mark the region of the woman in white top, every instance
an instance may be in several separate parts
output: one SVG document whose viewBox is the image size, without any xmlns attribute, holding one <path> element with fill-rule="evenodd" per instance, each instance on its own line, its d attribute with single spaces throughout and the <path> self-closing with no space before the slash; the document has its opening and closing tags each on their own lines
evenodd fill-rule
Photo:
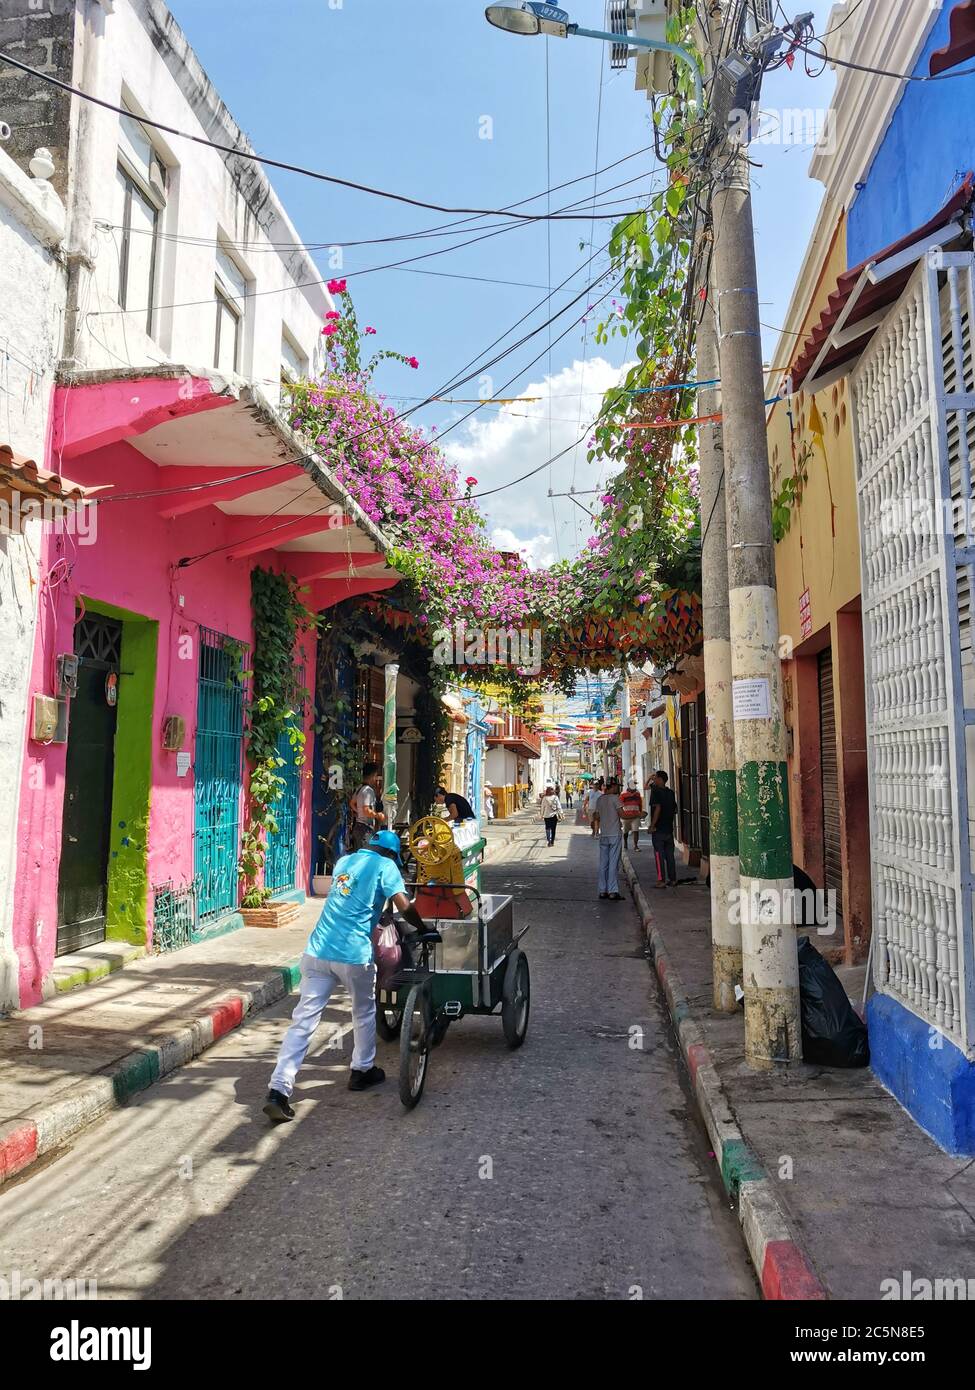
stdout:
<svg viewBox="0 0 975 1390">
<path fill-rule="evenodd" d="M 558 821 L 562 818 L 562 809 L 559 797 L 555 793 L 554 788 L 549 784 L 541 798 L 540 813 L 545 825 L 547 844 L 552 847 L 555 842 L 555 832 Z"/>
</svg>

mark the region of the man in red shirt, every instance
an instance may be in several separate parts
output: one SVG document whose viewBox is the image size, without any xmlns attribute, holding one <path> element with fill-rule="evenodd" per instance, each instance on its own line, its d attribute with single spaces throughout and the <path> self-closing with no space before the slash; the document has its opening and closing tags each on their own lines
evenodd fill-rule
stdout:
<svg viewBox="0 0 975 1390">
<path fill-rule="evenodd" d="M 628 787 L 620 795 L 620 815 L 623 831 L 623 840 L 624 848 L 628 848 L 629 836 L 632 830 L 634 841 L 634 851 L 639 852 L 639 838 L 641 821 L 644 813 L 643 798 L 635 782 L 631 781 Z"/>
</svg>

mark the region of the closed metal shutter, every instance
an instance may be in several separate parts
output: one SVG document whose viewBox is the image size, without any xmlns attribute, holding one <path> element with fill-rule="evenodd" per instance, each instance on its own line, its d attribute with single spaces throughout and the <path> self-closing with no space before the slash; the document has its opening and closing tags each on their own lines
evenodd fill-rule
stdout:
<svg viewBox="0 0 975 1390">
<path fill-rule="evenodd" d="M 680 829 L 682 843 L 692 850 L 698 850 L 704 855 L 709 855 L 709 826 L 707 740 L 705 698 L 703 693 L 696 702 L 684 704 L 681 709 L 681 765 L 679 795 Z"/>
<path fill-rule="evenodd" d="M 831 648 L 827 649 L 818 655 L 818 670 L 820 725 L 820 758 L 823 814 L 824 866 L 824 888 L 835 893 L 837 915 L 842 916 L 842 862 L 840 820 L 840 806 L 832 657 Z"/>
</svg>

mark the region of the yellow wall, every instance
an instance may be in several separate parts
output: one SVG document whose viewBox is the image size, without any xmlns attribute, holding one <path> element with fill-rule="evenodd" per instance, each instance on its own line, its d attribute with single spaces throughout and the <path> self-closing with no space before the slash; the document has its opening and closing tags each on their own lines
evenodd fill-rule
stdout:
<svg viewBox="0 0 975 1390">
<path fill-rule="evenodd" d="M 800 619 L 800 597 L 809 589 L 813 634 L 829 624 L 834 613 L 860 594 L 860 569 L 854 467 L 848 378 L 814 396 L 825 428 L 825 454 L 809 433 L 810 396 L 803 392 L 773 408 L 767 429 L 774 496 L 793 469 L 793 447 L 798 458 L 805 443 L 814 449 L 807 466 L 808 478 L 799 507 L 793 508 L 790 531 L 776 547 L 776 575 L 779 598 L 780 633 L 791 638 L 797 648 L 803 640 Z M 845 218 L 840 221 L 796 345 L 796 355 L 825 308 L 829 292 L 846 268 Z"/>
<path fill-rule="evenodd" d="M 813 398 L 802 392 L 774 407 L 769 418 L 768 435 L 773 497 L 806 445 L 811 447 L 801 502 L 793 509 L 790 530 L 775 547 L 780 633 L 792 643 L 784 649 L 783 677 L 786 725 L 789 737 L 789 788 L 794 858 L 821 886 L 825 880 L 822 754 L 817 654 L 828 646 L 832 649 L 840 828 L 843 935 L 837 940 L 817 939 L 817 949 L 833 959 L 863 960 L 869 940 L 871 916 L 862 631 L 859 609 L 860 560 L 849 378 L 845 378 L 814 396 L 823 426 L 824 448 L 814 441 L 809 426 Z M 817 276 L 806 318 L 792 348 L 793 361 L 826 307 L 828 296 L 846 267 L 846 226 L 841 216 Z M 800 599 L 808 588 L 810 623 L 804 634 L 800 614 Z"/>
</svg>

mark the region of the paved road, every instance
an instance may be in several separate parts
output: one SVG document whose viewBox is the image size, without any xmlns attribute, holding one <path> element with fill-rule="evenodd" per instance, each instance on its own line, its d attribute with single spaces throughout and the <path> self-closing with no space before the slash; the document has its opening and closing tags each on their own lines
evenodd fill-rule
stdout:
<svg viewBox="0 0 975 1390">
<path fill-rule="evenodd" d="M 533 1002 L 528 1041 L 513 1054 L 503 1044 L 500 1020 L 469 1018 L 453 1028 L 433 1058 L 423 1102 L 409 1115 L 401 1108 L 393 1081 L 364 1096 L 346 1091 L 350 1021 L 343 1005 L 330 1012 L 298 1083 L 296 1122 L 271 1130 L 260 1110 L 268 1074 L 292 1005 L 271 1009 L 89 1131 L 47 1166 L 0 1191 L 0 1275 L 17 1268 L 23 1277 L 96 1278 L 100 1298 L 582 1298 L 755 1298 L 757 1293 L 740 1237 L 691 1109 L 654 978 L 644 960 L 633 906 L 594 901 L 594 848 L 587 831 L 563 827 L 554 850 L 533 825 L 485 873 L 487 889 L 514 893 L 533 973 Z M 380 1043 L 380 1061 L 395 1070 L 393 1046 Z M 633 1028 L 642 1030 L 643 1048 L 629 1046 Z"/>
</svg>

